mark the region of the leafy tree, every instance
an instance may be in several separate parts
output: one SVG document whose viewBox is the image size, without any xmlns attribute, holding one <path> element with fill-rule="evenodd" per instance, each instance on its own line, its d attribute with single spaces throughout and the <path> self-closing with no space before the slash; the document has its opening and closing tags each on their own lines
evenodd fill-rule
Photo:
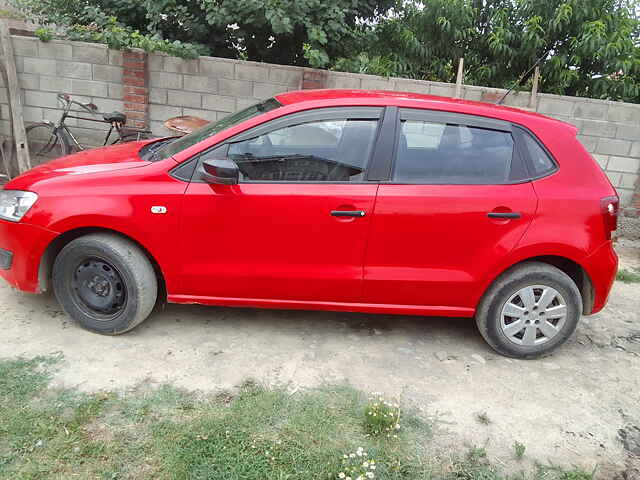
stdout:
<svg viewBox="0 0 640 480">
<path fill-rule="evenodd" d="M 640 25 L 636 14 L 637 2 L 620 0 L 423 0 L 405 5 L 403 11 L 379 23 L 375 28 L 374 41 L 362 46 L 359 54 L 335 60 L 334 67 L 342 70 L 405 76 L 424 79 L 450 82 L 455 80 L 459 57 L 465 57 L 466 83 L 508 88 L 541 57 L 541 88 L 545 92 L 640 102 L 640 50 L 639 43 Z"/>
<path fill-rule="evenodd" d="M 283 64 L 325 66 L 331 58 L 348 55 L 350 46 L 357 34 L 358 22 L 372 21 L 385 13 L 394 4 L 393 0 L 83 0 L 80 4 L 66 0 L 12 0 L 18 7 L 45 22 L 75 26 L 74 31 L 96 27 L 115 26 L 158 38 L 200 45 L 202 50 L 214 55 Z"/>
<path fill-rule="evenodd" d="M 338 70 L 450 82 L 454 81 L 459 57 L 465 57 L 465 83 L 508 88 L 540 58 L 541 62 L 541 88 L 544 92 L 640 102 L 640 23 L 638 19 L 638 0 L 79 0 L 9 0 L 43 24 L 52 23 L 62 27 L 71 38 L 102 42 L 117 48 L 137 47 L 190 57 L 201 54 L 293 65 L 307 65 Z"/>
</svg>

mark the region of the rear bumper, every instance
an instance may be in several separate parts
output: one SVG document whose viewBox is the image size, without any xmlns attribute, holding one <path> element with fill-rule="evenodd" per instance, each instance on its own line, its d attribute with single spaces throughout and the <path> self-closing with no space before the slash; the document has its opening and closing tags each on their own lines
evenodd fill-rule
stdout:
<svg viewBox="0 0 640 480">
<path fill-rule="evenodd" d="M 597 313 L 603 309 L 607 303 L 608 297 L 616 277 L 618 265 L 618 257 L 610 240 L 600 247 L 591 255 L 584 260 L 584 267 L 588 274 L 591 280 L 594 292 L 594 302 L 591 314 Z"/>
<path fill-rule="evenodd" d="M 0 264 L 3 257 L 11 256 L 10 264 L 5 268 L 0 268 L 0 276 L 10 284 L 20 290 L 31 293 L 39 293 L 39 282 L 38 275 L 41 258 L 47 246 L 58 234 L 43 228 L 28 224 L 11 222 L 0 220 L 0 249 L 5 252 L 9 252 L 9 256 L 5 253 L 0 256 Z"/>
</svg>

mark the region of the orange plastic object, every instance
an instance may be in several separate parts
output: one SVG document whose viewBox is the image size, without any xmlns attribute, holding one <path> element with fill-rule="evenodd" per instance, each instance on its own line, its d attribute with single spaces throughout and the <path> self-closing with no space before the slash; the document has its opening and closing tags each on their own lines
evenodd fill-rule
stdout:
<svg viewBox="0 0 640 480">
<path fill-rule="evenodd" d="M 181 135 L 186 135 L 210 123 L 208 120 L 194 116 L 188 115 L 186 116 L 180 116 L 171 118 L 165 121 L 164 126 L 168 129 Z"/>
</svg>

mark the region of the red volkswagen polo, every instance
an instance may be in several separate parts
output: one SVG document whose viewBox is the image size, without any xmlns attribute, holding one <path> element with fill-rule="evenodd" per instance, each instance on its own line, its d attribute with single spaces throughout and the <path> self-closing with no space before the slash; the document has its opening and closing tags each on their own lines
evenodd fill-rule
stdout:
<svg viewBox="0 0 640 480">
<path fill-rule="evenodd" d="M 8 183 L 0 194 L 0 275 L 16 288 L 33 294 L 52 288 L 66 313 L 87 329 L 104 334 L 122 334 L 146 320 L 158 301 L 269 308 L 311 309 L 475 318 L 481 334 L 494 349 L 507 356 L 529 358 L 550 352 L 571 336 L 581 316 L 596 313 L 604 307 L 618 267 L 610 236 L 617 224 L 618 196 L 605 175 L 577 139 L 575 126 L 527 112 L 475 102 L 397 92 L 319 90 L 287 93 L 240 111 L 184 137 L 126 144 L 79 153 L 43 164 Z"/>
</svg>

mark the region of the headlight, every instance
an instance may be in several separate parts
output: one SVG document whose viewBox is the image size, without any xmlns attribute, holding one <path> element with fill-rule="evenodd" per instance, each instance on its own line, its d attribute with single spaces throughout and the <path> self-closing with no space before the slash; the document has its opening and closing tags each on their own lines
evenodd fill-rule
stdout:
<svg viewBox="0 0 640 480">
<path fill-rule="evenodd" d="M 34 204 L 38 197 L 36 193 L 14 190 L 0 190 L 0 219 L 16 222 L 20 221 L 27 212 Z"/>
</svg>

